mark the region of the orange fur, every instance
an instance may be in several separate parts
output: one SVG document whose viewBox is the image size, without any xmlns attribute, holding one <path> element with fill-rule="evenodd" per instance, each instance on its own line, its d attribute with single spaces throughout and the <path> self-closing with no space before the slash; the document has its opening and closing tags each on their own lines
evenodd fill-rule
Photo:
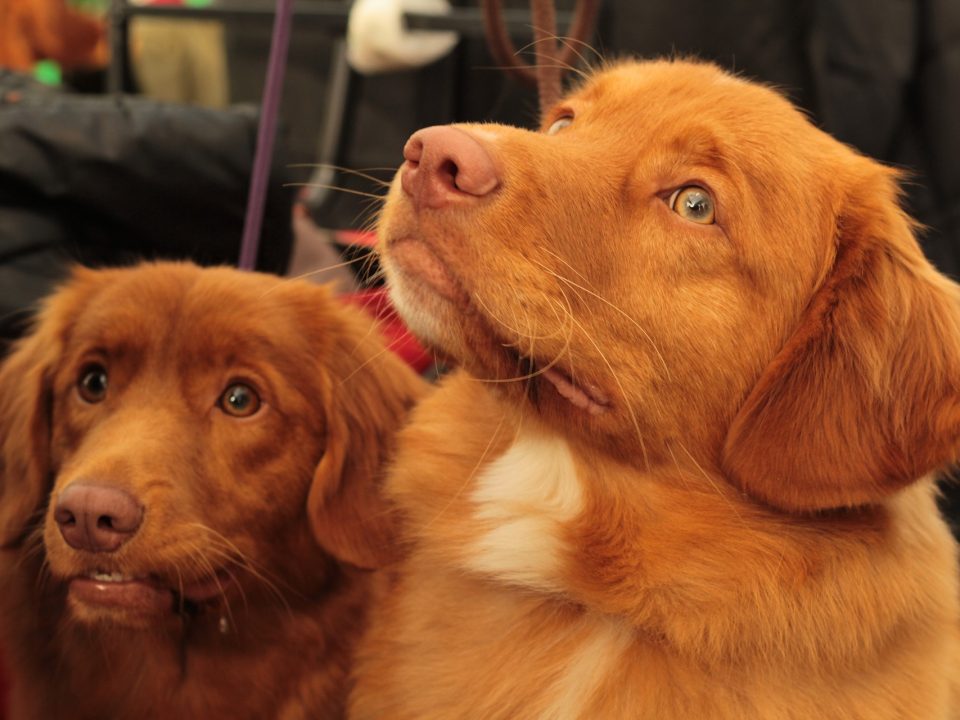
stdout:
<svg viewBox="0 0 960 720">
<path fill-rule="evenodd" d="M 380 579 L 380 599 L 358 656 L 352 719 L 525 718 L 949 720 L 958 718 L 960 597 L 957 546 L 937 511 L 931 473 L 956 460 L 960 444 L 960 293 L 925 261 L 897 201 L 894 173 L 824 135 L 776 93 L 696 62 L 619 63 L 597 73 L 546 116 L 542 128 L 567 115 L 574 121 L 553 135 L 491 125 L 459 127 L 481 145 L 500 175 L 496 192 L 417 208 L 397 180 L 391 189 L 380 226 L 382 259 L 397 305 L 415 329 L 463 366 L 417 408 L 399 438 L 397 459 L 385 487 L 404 517 L 410 553 Z M 716 224 L 698 225 L 672 211 L 666 199 L 688 184 L 708 188 L 716 202 Z M 572 405 L 543 374 L 551 366 L 607 404 L 594 414 Z"/>
<path fill-rule="evenodd" d="M 422 389 L 421 381 L 384 347 L 367 317 L 335 301 L 327 289 L 252 273 L 166 263 L 121 270 L 79 270 L 46 304 L 34 329 L 0 368 L 0 646 L 14 675 L 11 718 L 334 718 L 342 716 L 352 645 L 363 622 L 369 587 L 369 568 L 391 556 L 392 520 L 375 491 L 393 433 Z M 58 531 L 52 512 L 59 494 L 78 479 L 121 488 L 144 501 L 144 522 L 135 536 L 115 552 L 98 553 L 70 548 Z M 147 613 L 88 604 L 69 591 L 69 579 L 95 571 L 142 575 L 170 588 L 170 609 Z M 256 386 L 265 404 L 250 418 L 230 417 L 216 405 L 225 388 L 242 378 Z M 77 394 L 78 375 L 92 359 L 104 365 L 110 378 L 105 400 L 91 405 Z M 192 607 L 176 597 L 177 588 L 212 575 L 217 568 L 225 582 L 218 596 Z"/>
</svg>

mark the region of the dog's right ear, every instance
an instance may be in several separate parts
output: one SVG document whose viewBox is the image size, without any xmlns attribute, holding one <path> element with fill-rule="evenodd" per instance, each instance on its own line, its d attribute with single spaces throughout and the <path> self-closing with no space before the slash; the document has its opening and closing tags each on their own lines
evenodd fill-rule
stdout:
<svg viewBox="0 0 960 720">
<path fill-rule="evenodd" d="M 62 356 L 67 335 L 80 307 L 87 301 L 97 285 L 99 273 L 77 266 L 67 283 L 45 300 L 33 323 L 31 332 L 15 344 L 10 354 L 0 362 L 0 550 L 19 547 L 40 520 L 51 485 L 50 448 L 53 376 Z"/>
<path fill-rule="evenodd" d="M 45 309 L 38 317 L 32 333 L 17 343 L 0 368 L 0 550 L 18 547 L 38 520 L 49 486 L 49 456 L 52 374 L 61 352 L 63 340 L 59 331 L 58 309 L 52 306 Z"/>
</svg>

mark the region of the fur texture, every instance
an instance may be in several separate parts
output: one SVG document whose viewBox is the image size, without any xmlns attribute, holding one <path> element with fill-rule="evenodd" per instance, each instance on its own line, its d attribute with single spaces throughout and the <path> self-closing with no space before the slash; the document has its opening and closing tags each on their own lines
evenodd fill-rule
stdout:
<svg viewBox="0 0 960 720">
<path fill-rule="evenodd" d="M 354 720 L 445 718 L 703 720 L 946 720 L 960 717 L 960 620 L 957 547 L 936 509 L 932 473 L 957 459 L 960 437 L 960 293 L 925 261 L 898 202 L 897 175 L 821 133 L 777 93 L 696 62 L 619 63 L 598 72 L 558 104 L 537 133 L 496 125 L 461 126 L 497 171 L 497 190 L 437 195 L 418 205 L 400 180 L 418 164 L 409 160 L 391 189 L 379 229 L 382 257 L 396 304 L 417 332 L 462 366 L 413 412 L 385 489 L 405 518 L 410 553 L 382 579 L 380 601 L 361 649 L 351 707 Z M 676 192 L 692 186 L 712 197 L 716 222 L 696 223 L 675 204 Z M 438 182 L 456 183 L 461 168 L 448 161 Z"/>
<path fill-rule="evenodd" d="M 351 649 L 365 617 L 370 569 L 392 557 L 392 521 L 377 496 L 380 472 L 395 430 L 422 389 L 421 380 L 384 348 L 368 318 L 334 300 L 326 288 L 228 269 L 203 270 L 187 264 L 156 264 L 121 270 L 81 270 L 46 303 L 33 331 L 1 366 L 0 379 L 0 641 L 13 675 L 12 720 L 139 718 L 337 718 L 343 714 Z M 92 552 L 67 545 L 53 517 L 60 495 L 80 482 L 123 489 L 144 503 L 143 522 L 136 534 L 115 552 Z M 92 601 L 77 589 L 90 572 L 144 578 L 159 609 Z M 224 405 L 225 390 L 241 382 L 255 389 L 263 404 L 247 417 L 231 416 Z M 91 366 L 101 367 L 108 378 L 102 398 L 86 399 L 78 386 Z M 189 588 L 217 584 L 211 598 L 192 602 Z M 118 584 L 103 583 L 96 589 L 116 598 Z"/>
</svg>

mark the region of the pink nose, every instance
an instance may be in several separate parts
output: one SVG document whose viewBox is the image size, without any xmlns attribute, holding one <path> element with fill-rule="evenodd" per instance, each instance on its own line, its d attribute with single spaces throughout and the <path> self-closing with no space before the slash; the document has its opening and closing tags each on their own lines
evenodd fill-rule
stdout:
<svg viewBox="0 0 960 720">
<path fill-rule="evenodd" d="M 132 495 L 118 488 L 82 483 L 73 483 L 60 494 L 55 509 L 54 516 L 64 540 L 73 548 L 95 552 L 114 552 L 136 533 L 142 521 L 143 507 Z"/>
<path fill-rule="evenodd" d="M 492 158 L 480 143 L 465 131 L 451 126 L 433 126 L 418 131 L 410 137 L 404 148 L 405 162 L 401 169 L 401 185 L 405 193 L 410 196 L 416 208 L 428 207 L 438 209 L 457 202 L 470 201 L 488 195 L 499 186 L 500 180 Z"/>
</svg>

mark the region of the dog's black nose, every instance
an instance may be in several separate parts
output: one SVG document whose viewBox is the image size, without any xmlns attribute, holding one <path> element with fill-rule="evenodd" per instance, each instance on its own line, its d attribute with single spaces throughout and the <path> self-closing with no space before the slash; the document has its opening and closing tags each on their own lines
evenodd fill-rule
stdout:
<svg viewBox="0 0 960 720">
<path fill-rule="evenodd" d="M 98 485 L 75 483 L 69 486 L 60 494 L 55 507 L 54 516 L 64 540 L 73 548 L 93 552 L 114 552 L 135 535 L 140 526 L 143 515 L 143 506 L 138 500 L 124 490 Z"/>
</svg>

